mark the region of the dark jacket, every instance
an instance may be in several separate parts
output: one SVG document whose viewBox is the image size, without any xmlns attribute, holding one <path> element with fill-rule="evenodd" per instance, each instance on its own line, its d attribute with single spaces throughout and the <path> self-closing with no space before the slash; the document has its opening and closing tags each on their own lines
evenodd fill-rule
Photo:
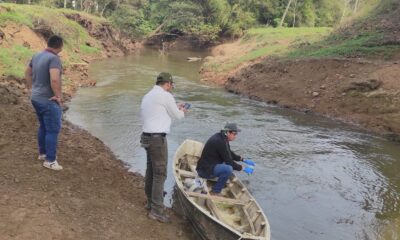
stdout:
<svg viewBox="0 0 400 240">
<path fill-rule="evenodd" d="M 221 132 L 215 134 L 209 138 L 204 147 L 200 158 L 197 164 L 196 170 L 200 170 L 199 169 L 207 172 L 207 174 L 212 175 L 215 165 L 224 163 L 232 166 L 234 170 L 241 171 L 243 166 L 233 161 L 242 161 L 241 156 L 237 155 L 232 151 L 230 149 L 230 145 L 225 134 L 222 130 Z"/>
</svg>

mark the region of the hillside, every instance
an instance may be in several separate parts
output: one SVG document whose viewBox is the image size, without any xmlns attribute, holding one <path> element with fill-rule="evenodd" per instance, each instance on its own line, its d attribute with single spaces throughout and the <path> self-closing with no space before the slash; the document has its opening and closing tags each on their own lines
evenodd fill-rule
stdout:
<svg viewBox="0 0 400 240">
<path fill-rule="evenodd" d="M 104 19 L 96 17 L 91 15 L 69 10 L 57 9 L 51 9 L 39 6 L 33 6 L 10 4 L 0 4 L 0 76 L 20 78 L 23 76 L 26 65 L 34 53 L 45 48 L 46 44 L 46 39 L 53 34 L 60 34 L 65 40 L 65 45 L 63 51 L 60 55 L 63 61 L 64 73 L 63 89 L 66 100 L 75 92 L 78 86 L 89 86 L 96 83 L 92 80 L 88 79 L 87 68 L 90 61 L 94 59 L 115 56 L 121 56 L 133 51 L 138 47 L 138 43 L 131 39 L 126 37 L 117 30 L 116 30 Z"/>
<path fill-rule="evenodd" d="M 172 213 L 173 223 L 167 225 L 150 220 L 146 215 L 143 176 L 128 172 L 126 168 L 102 142 L 85 131 L 65 121 L 60 135 L 58 160 L 64 168 L 62 172 L 53 172 L 42 167 L 42 162 L 37 159 L 36 133 L 37 129 L 37 121 L 22 78 L 26 64 L 34 52 L 41 50 L 45 47 L 47 37 L 54 33 L 60 34 L 65 40 L 65 48 L 61 55 L 64 65 L 63 89 L 65 93 L 64 100 L 68 100 L 78 87 L 94 85 L 95 81 L 88 79 L 88 64 L 93 59 L 126 54 L 136 49 L 138 45 L 135 41 L 124 37 L 103 19 L 76 12 L 34 6 L 7 4 L 0 4 L 0 194 L 0 240 L 29 239 L 117 239 L 194 239 L 189 227 L 181 218 Z"/>
<path fill-rule="evenodd" d="M 302 111 L 320 114 L 357 125 L 379 134 L 385 135 L 390 139 L 400 141 L 400 70 L 399 66 L 400 56 L 400 2 L 391 0 L 384 0 L 368 14 L 352 22 L 347 23 L 336 29 L 328 36 L 317 41 L 311 42 L 304 38 L 304 44 L 292 44 L 283 52 L 272 51 L 251 61 L 238 64 L 231 71 L 217 72 L 206 66 L 211 63 L 215 65 L 222 64 L 216 69 L 221 69 L 225 62 L 217 60 L 222 57 L 215 49 L 216 56 L 207 61 L 203 70 L 204 80 L 216 82 L 223 85 L 230 91 L 270 103 Z M 231 55 L 226 52 L 224 58 L 234 61 L 245 54 Z M 225 48 L 219 45 L 216 49 Z M 262 47 L 267 48 L 272 45 L 267 45 Z"/>
</svg>

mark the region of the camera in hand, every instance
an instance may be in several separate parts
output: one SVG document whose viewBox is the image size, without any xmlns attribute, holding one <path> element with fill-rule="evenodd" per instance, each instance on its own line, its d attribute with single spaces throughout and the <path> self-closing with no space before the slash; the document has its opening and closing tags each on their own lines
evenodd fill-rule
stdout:
<svg viewBox="0 0 400 240">
<path fill-rule="evenodd" d="M 191 104 L 187 103 L 184 103 L 183 108 L 188 109 L 192 108 L 191 107 Z"/>
</svg>

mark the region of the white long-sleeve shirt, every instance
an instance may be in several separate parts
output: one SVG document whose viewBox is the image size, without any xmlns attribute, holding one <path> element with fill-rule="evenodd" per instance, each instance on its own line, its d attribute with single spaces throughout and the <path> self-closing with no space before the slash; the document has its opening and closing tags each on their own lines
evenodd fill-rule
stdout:
<svg viewBox="0 0 400 240">
<path fill-rule="evenodd" d="M 141 105 L 141 117 L 143 126 L 142 128 L 143 132 L 150 133 L 169 133 L 172 119 L 180 119 L 184 117 L 184 112 L 178 109 L 176 102 L 172 94 L 161 87 L 156 85 L 143 97 Z"/>
</svg>

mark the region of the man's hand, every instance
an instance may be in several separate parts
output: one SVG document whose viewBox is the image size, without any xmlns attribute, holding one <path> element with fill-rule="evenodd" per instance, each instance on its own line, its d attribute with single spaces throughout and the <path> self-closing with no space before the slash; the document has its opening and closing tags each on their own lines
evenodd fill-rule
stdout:
<svg viewBox="0 0 400 240">
<path fill-rule="evenodd" d="M 62 94 L 61 87 L 61 73 L 60 69 L 54 68 L 52 68 L 49 70 L 50 74 L 50 80 L 51 88 L 53 91 L 54 96 L 51 98 L 49 99 L 55 101 L 61 106 L 62 106 L 62 102 L 61 98 Z"/>
<path fill-rule="evenodd" d="M 185 103 L 180 103 L 179 105 L 178 103 L 178 108 L 179 110 L 184 112 L 185 114 L 188 110 L 189 109 L 185 108 Z"/>
<path fill-rule="evenodd" d="M 59 106 L 62 106 L 62 101 L 60 97 L 54 96 L 52 97 L 48 100 L 55 101 L 57 102 Z"/>
<path fill-rule="evenodd" d="M 247 164 L 247 165 L 254 166 L 255 166 L 254 160 L 253 162 L 251 159 L 243 159 L 243 162 Z"/>
</svg>

